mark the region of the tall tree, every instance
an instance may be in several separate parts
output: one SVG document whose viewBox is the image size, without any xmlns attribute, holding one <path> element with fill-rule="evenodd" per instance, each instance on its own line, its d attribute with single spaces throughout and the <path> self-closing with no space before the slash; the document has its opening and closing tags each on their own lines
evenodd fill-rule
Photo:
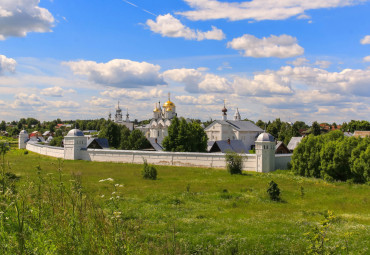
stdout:
<svg viewBox="0 0 370 255">
<path fill-rule="evenodd" d="M 320 135 L 321 131 L 320 130 L 320 126 L 316 120 L 315 122 L 313 122 L 311 129 L 311 133 L 316 136 L 319 135 Z"/>
</svg>

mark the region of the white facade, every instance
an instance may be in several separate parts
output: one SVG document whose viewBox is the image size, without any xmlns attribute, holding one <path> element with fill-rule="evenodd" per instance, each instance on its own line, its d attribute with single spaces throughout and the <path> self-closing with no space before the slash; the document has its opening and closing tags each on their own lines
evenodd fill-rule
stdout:
<svg viewBox="0 0 370 255">
<path fill-rule="evenodd" d="M 273 136 L 267 133 L 264 133 L 260 134 L 255 142 L 256 156 L 257 156 L 256 169 L 257 172 L 269 172 L 272 170 L 270 169 L 275 169 L 275 141 Z"/>
<path fill-rule="evenodd" d="M 246 147 L 246 148 L 251 149 L 255 145 L 255 141 L 259 134 L 263 132 L 263 130 L 251 122 L 249 121 L 242 121 L 238 109 L 234 115 L 234 120 L 227 120 L 227 113 L 226 115 L 227 110 L 224 105 L 224 107 L 222 110 L 222 120 L 217 120 L 215 121 L 207 127 L 205 129 L 208 139 L 208 141 L 233 140 L 241 140 Z"/>
<path fill-rule="evenodd" d="M 18 141 L 19 145 L 19 147 L 18 145 L 19 149 L 25 149 L 26 147 L 26 141 L 27 141 L 29 137 L 28 134 L 26 130 L 22 130 L 19 135 Z"/>
</svg>

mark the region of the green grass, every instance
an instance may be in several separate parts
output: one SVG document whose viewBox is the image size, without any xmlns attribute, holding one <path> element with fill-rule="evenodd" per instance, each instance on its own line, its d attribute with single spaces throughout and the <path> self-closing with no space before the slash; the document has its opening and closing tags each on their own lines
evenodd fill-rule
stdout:
<svg viewBox="0 0 370 255">
<path fill-rule="evenodd" d="M 84 253 L 121 254 L 125 252 L 135 254 L 301 254 L 307 251 L 309 243 L 305 234 L 322 221 L 328 210 L 333 211 L 337 219 L 329 228 L 327 235 L 327 248 L 334 250 L 336 254 L 347 254 L 346 246 L 352 254 L 370 254 L 370 186 L 364 185 L 341 183 L 330 183 L 317 179 L 294 176 L 288 171 L 277 171 L 269 174 L 251 173 L 240 175 L 230 175 L 223 169 L 157 166 L 158 180 L 144 180 L 141 176 L 142 165 L 77 161 L 67 161 L 63 161 L 62 180 L 66 187 L 75 181 L 70 174 L 77 173 L 81 176 L 84 195 L 89 197 L 101 210 L 105 215 L 116 216 L 120 221 L 109 221 L 113 229 L 116 223 L 124 226 L 124 231 L 119 233 L 125 247 L 124 252 L 113 245 L 104 249 L 100 246 L 94 246 L 95 239 L 88 234 L 90 216 L 86 216 L 85 225 L 84 239 L 80 244 L 86 250 L 72 250 L 71 253 Z M 22 150 L 12 150 L 7 156 L 12 172 L 22 177 L 18 189 L 33 183 L 35 187 L 39 176 L 34 166 L 40 165 L 45 180 L 49 179 L 58 180 L 58 160 L 32 153 L 25 155 Z M 50 248 L 38 248 L 61 254 L 66 245 L 57 237 L 50 237 L 44 232 L 40 242 L 32 241 L 35 236 L 47 230 L 41 228 L 25 239 L 28 244 L 28 252 L 42 243 Z M 282 202 L 271 202 L 266 191 L 271 180 L 277 183 L 281 191 Z M 61 223 L 65 228 L 59 235 L 69 232 L 69 225 Z M 54 229 L 56 227 L 45 223 L 44 228 Z M 98 182 L 111 177 L 114 181 Z M 46 180 L 43 189 L 47 190 Z M 114 187 L 115 183 L 123 186 Z M 68 245 L 73 246 L 72 240 Z"/>
</svg>

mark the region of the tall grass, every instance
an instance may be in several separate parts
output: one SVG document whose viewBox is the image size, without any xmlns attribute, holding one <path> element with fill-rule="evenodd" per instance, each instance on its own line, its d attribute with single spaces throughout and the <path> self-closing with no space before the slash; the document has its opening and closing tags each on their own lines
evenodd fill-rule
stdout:
<svg viewBox="0 0 370 255">
<path fill-rule="evenodd" d="M 294 176 L 285 171 L 268 174 L 229 175 L 225 170 L 213 169 L 158 166 L 159 177 L 157 181 L 146 180 L 141 177 L 142 165 L 72 161 L 63 161 L 30 153 L 26 156 L 20 149 L 8 152 L 9 164 L 4 165 L 22 179 L 13 181 L 13 188 L 7 184 L 5 193 L 0 197 L 0 254 L 302 254 L 312 249 L 315 239 L 308 238 L 314 234 L 315 225 L 320 230 L 328 210 L 334 211 L 336 220 L 330 221 L 330 228 L 325 228 L 325 249 L 340 254 L 368 254 L 370 245 L 369 186 L 343 183 L 328 183 L 322 180 Z M 284 203 L 271 202 L 265 189 L 272 178 L 279 184 Z"/>
</svg>

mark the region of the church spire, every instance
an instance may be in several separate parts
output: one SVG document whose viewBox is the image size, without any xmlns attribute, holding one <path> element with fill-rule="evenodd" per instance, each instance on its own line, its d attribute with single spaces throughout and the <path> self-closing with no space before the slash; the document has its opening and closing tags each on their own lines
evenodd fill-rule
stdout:
<svg viewBox="0 0 370 255">
<path fill-rule="evenodd" d="M 234 120 L 237 121 L 241 121 L 241 117 L 239 112 L 237 107 L 235 114 L 234 115 Z"/>
</svg>

